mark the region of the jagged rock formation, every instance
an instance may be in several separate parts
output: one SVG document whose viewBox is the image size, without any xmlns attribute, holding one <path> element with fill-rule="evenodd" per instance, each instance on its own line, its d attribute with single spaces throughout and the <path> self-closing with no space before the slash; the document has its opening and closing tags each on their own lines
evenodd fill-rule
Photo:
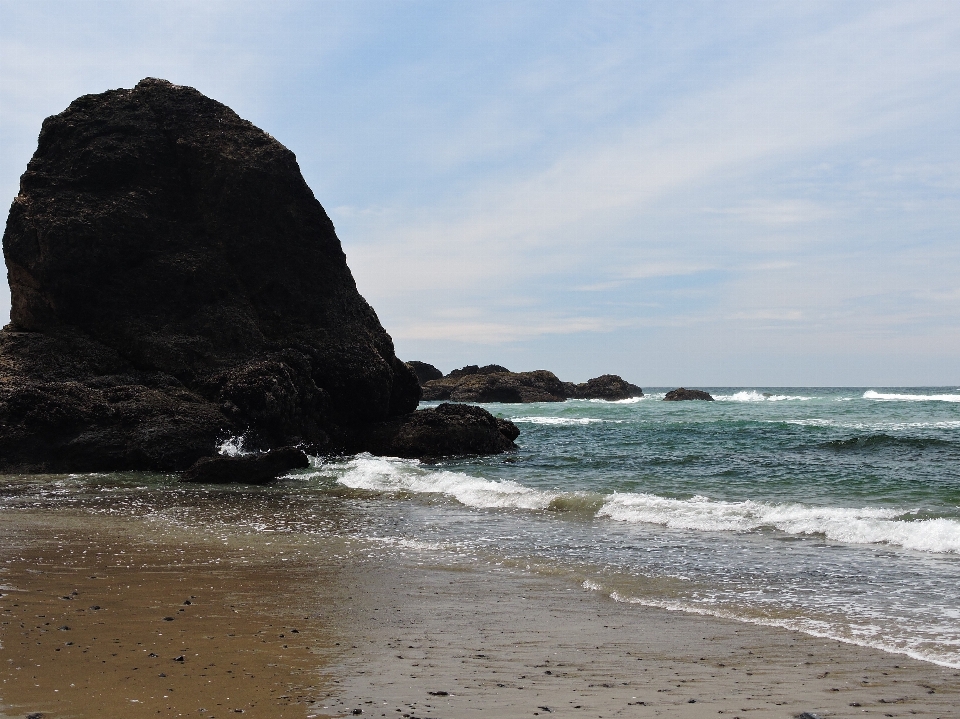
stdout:
<svg viewBox="0 0 960 719">
<path fill-rule="evenodd" d="M 562 382 L 551 372 L 544 370 L 516 373 L 498 365 L 481 366 L 469 365 L 461 369 L 454 370 L 441 379 L 431 380 L 422 384 L 424 400 L 451 400 L 461 402 L 491 402 L 514 403 L 539 402 L 560 402 L 569 398 L 617 400 L 643 396 L 641 388 L 625 381 L 617 375 L 604 375 L 579 384 Z"/>
<path fill-rule="evenodd" d="M 704 391 L 692 389 L 688 389 L 681 387 L 667 392 L 663 401 L 687 401 L 691 400 L 714 401 L 714 398 L 708 393 Z"/>
<path fill-rule="evenodd" d="M 636 397 L 643 397 L 643 393 L 640 387 L 627 382 L 617 375 L 606 374 L 589 380 L 584 383 L 577 384 L 571 383 L 564 383 L 568 398 L 577 399 L 601 399 L 609 401 L 615 401 L 628 399 Z"/>
<path fill-rule="evenodd" d="M 437 457 L 461 454 L 494 454 L 517 448 L 513 442 L 519 435 L 518 427 L 508 420 L 493 417 L 490 413 L 479 407 L 468 405 L 443 403 L 432 409 L 424 409 L 403 417 L 368 426 L 356 449 L 362 447 L 376 454 L 404 457 Z"/>
<path fill-rule="evenodd" d="M 418 361 L 408 361 L 406 364 L 413 370 L 417 377 L 419 384 L 422 386 L 425 382 L 442 378 L 444 374 L 437 368 L 430 364 Z"/>
<path fill-rule="evenodd" d="M 485 375 L 499 373 L 510 373 L 510 370 L 502 366 L 494 364 L 490 364 L 482 367 L 475 365 L 467 365 L 462 368 L 453 370 L 446 376 L 449 378 L 457 378 L 474 375 Z"/>
<path fill-rule="evenodd" d="M 148 78 L 133 88 L 80 97 L 63 112 L 44 121 L 38 143 L 8 217 L 2 243 L 12 295 L 11 323 L 0 332 L 0 471 L 101 471 L 121 469 L 180 470 L 207 456 L 228 433 L 246 433 L 248 447 L 259 450 L 301 444 L 322 452 L 351 445 L 366 426 L 412 413 L 421 392 L 414 372 L 396 357 L 392 341 L 356 287 L 331 221 L 304 181 L 292 152 L 225 106 L 190 88 Z"/>
<path fill-rule="evenodd" d="M 428 382 L 423 385 L 423 400 L 449 400 L 457 402 L 494 402 L 511 403 L 534 402 L 560 402 L 566 399 L 564 384 L 551 372 L 545 370 L 517 373 L 507 371 L 486 373 L 455 374 L 463 370 L 455 370 L 442 379 Z"/>
</svg>

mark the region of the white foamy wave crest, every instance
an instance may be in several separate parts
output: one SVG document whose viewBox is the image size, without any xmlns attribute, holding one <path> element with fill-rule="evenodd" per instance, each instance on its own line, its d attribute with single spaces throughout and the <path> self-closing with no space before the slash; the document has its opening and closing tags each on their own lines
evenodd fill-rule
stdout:
<svg viewBox="0 0 960 719">
<path fill-rule="evenodd" d="M 528 423 L 545 425 L 566 426 L 572 426 L 593 424 L 600 423 L 621 423 L 625 420 L 610 420 L 595 418 L 578 418 L 556 417 L 514 417 L 510 420 L 515 423 Z"/>
<path fill-rule="evenodd" d="M 782 628 L 801 632 L 812 636 L 826 638 L 857 646 L 870 647 L 893 654 L 905 655 L 922 661 L 953 668 L 960 668 L 960 657 L 955 653 L 945 655 L 914 647 L 904 646 L 895 642 L 874 637 L 866 638 L 846 635 L 842 628 L 825 621 L 802 617 L 791 619 L 776 619 L 745 615 L 732 607 L 706 606 L 689 602 L 629 596 L 617 591 L 611 591 L 608 595 L 614 602 L 645 606 L 733 620 L 756 625 Z M 585 590 L 607 593 L 607 589 L 597 582 L 586 580 L 581 584 Z"/>
<path fill-rule="evenodd" d="M 252 452 L 244 450 L 243 446 L 246 437 L 242 436 L 232 436 L 223 441 L 218 447 L 218 453 L 223 456 L 235 457 L 238 456 L 246 456 L 252 454 Z"/>
<path fill-rule="evenodd" d="M 566 401 L 570 403 L 579 402 L 601 404 L 635 404 L 647 400 L 655 398 L 649 394 L 642 397 L 635 397 L 619 400 L 608 400 L 595 398 L 589 399 L 569 399 Z"/>
<path fill-rule="evenodd" d="M 911 521 L 896 518 L 909 513 L 891 508 L 867 508 L 820 507 L 798 504 L 772 504 L 752 501 L 734 502 L 713 501 L 699 495 L 687 500 L 672 499 L 646 494 L 625 494 L 615 493 L 608 499 L 598 514 L 618 521 L 657 524 L 672 528 L 706 531 L 747 531 L 770 528 L 791 534 L 820 534 L 831 540 L 859 544 L 886 543 L 914 550 L 942 553 L 960 553 L 960 521 L 941 518 Z"/>
<path fill-rule="evenodd" d="M 333 466 L 340 469 L 337 479 L 339 483 L 351 488 L 385 492 L 431 493 L 449 496 L 467 506 L 481 508 L 503 508 L 546 509 L 559 494 L 531 489 L 509 480 L 494 481 L 470 476 L 460 472 L 440 471 L 423 468 L 417 460 L 388 459 L 362 454 L 343 464 Z"/>
<path fill-rule="evenodd" d="M 802 426 L 823 427 L 832 427 L 837 426 L 859 428 L 863 428 L 862 423 L 839 423 L 835 420 L 811 418 L 812 419 L 799 419 L 777 420 L 771 420 L 771 422 L 777 422 L 782 421 L 787 424 Z"/>
<path fill-rule="evenodd" d="M 743 390 L 730 395 L 719 395 L 714 398 L 718 401 L 752 402 L 793 400 L 806 401 L 814 398 L 805 396 L 797 396 L 767 393 L 769 392 L 761 393 L 755 390 Z"/>
<path fill-rule="evenodd" d="M 890 431 L 916 429 L 960 429 L 960 420 L 950 420 L 927 422 L 885 422 L 873 423 L 851 422 L 840 422 L 833 420 L 811 418 L 813 419 L 787 420 L 781 420 L 786 424 L 817 427 L 833 427 L 860 430 Z M 778 422 L 771 419 L 771 423 Z"/>
<path fill-rule="evenodd" d="M 884 401 L 932 401 L 955 402 L 960 402 L 960 394 L 946 394 L 924 395 L 885 393 L 881 393 L 873 390 L 869 390 L 863 393 L 863 399 L 868 399 Z"/>
</svg>

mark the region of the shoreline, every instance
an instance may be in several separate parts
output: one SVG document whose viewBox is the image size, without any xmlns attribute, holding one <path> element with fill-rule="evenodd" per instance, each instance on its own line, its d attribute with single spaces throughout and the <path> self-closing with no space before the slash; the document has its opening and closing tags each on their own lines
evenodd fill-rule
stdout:
<svg viewBox="0 0 960 719">
<path fill-rule="evenodd" d="M 39 711 L 46 717 L 125 716 L 237 716 L 316 717 L 363 715 L 431 718 L 560 716 L 593 717 L 792 717 L 807 711 L 823 717 L 884 716 L 949 717 L 960 703 L 960 671 L 872 649 L 777 628 L 620 602 L 574 585 L 565 578 L 479 564 L 440 565 L 430 554 L 343 537 L 316 537 L 294 547 L 277 533 L 267 540 L 242 533 L 199 536 L 138 518 L 21 510 L 0 513 L 4 544 L 0 577 L 0 717 L 21 717 Z"/>
</svg>

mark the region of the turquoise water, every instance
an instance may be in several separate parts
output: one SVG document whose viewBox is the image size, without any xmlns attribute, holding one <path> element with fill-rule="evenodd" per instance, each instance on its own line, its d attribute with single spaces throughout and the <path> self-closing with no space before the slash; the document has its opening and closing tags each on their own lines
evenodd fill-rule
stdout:
<svg viewBox="0 0 960 719">
<path fill-rule="evenodd" d="M 451 460 L 434 464 L 368 456 L 313 460 L 313 466 L 265 489 L 177 486 L 175 477 L 139 474 L 1 478 L 2 511 L 62 511 L 131 516 L 199 532 L 227 531 L 306 542 L 319 535 L 347 535 L 368 541 L 372 551 L 415 553 L 434 563 L 483 562 L 550 574 L 625 603 L 658 606 L 792 628 L 960 668 L 960 388 L 707 388 L 718 402 L 662 403 L 663 390 L 623 402 L 571 401 L 556 404 L 486 405 L 491 412 L 512 419 L 521 429 L 518 452 L 500 456 Z"/>
</svg>

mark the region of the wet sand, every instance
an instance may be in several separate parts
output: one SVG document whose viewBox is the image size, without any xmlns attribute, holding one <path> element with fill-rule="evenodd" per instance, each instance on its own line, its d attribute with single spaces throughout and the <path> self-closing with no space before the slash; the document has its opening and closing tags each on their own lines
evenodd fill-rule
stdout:
<svg viewBox="0 0 960 719">
<path fill-rule="evenodd" d="M 16 718 L 38 711 L 46 717 L 248 716 L 284 717 L 366 716 L 420 718 L 569 716 L 574 717 L 794 717 L 805 711 L 824 717 L 960 717 L 960 671 L 793 632 L 614 602 L 567 579 L 483 565 L 456 566 L 432 564 L 429 554 L 354 540 L 316 537 L 292 550 L 289 544 L 178 534 L 142 520 L 20 513 L 0 514 L 0 643 L 0 714 Z"/>
<path fill-rule="evenodd" d="M 141 522 L 50 518 L 0 515 L 0 534 L 4 541 L 0 556 L 0 717 L 20 717 L 39 712 L 45 717 L 166 717 L 191 716 L 211 719 L 229 716 L 303 717 L 329 679 L 323 670 L 338 647 L 329 623 L 300 609 L 296 596 L 307 587 L 330 584 L 322 567 L 288 566 L 279 553 L 252 557 L 246 549 L 213 541 L 172 544 L 168 532 L 159 537 Z"/>
</svg>

